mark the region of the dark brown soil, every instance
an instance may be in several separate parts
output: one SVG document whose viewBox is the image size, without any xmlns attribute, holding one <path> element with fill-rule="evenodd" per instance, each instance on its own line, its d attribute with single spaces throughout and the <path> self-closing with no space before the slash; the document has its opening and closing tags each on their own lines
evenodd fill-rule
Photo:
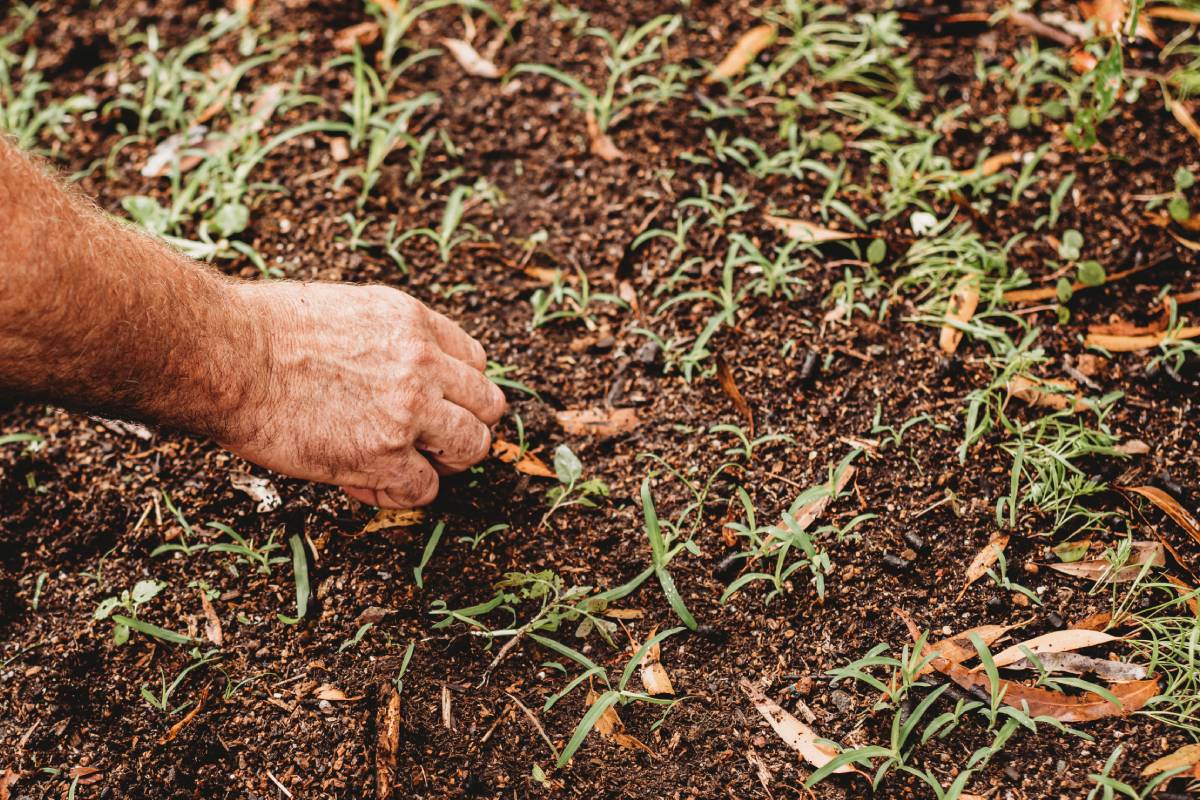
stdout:
<svg viewBox="0 0 1200 800">
<path fill-rule="evenodd" d="M 0 454 L 0 766 L 24 773 L 12 797 L 64 797 L 73 767 L 96 767 L 76 797 L 165 798 L 281 797 L 276 781 L 297 797 L 374 797 L 376 710 L 409 642 L 418 642 L 405 680 L 398 797 L 767 797 L 746 754 L 754 751 L 773 772 L 772 795 L 798 798 L 809 769 L 773 734 L 736 686 L 739 679 L 775 675 L 769 692 L 792 710 L 798 686 L 822 736 L 848 744 L 886 742 L 890 717 L 871 713 L 876 696 L 825 674 L 886 641 L 898 649 L 908 638 L 895 606 L 935 631 L 1032 618 L 1031 635 L 1108 608 L 1104 594 L 1042 568 L 1044 539 L 1033 525 L 1009 545 L 1010 576 L 1042 594 L 1044 608 L 1023 607 L 985 579 L 956 602 L 966 565 L 995 532 L 993 502 L 1008 486 L 1008 463 L 990 446 L 958 464 L 962 398 L 989 376 L 980 344 L 946 360 L 903 296 L 883 322 L 824 325 L 822 300 L 841 273 L 814 258 L 802 277 L 810 284 L 792 302 L 750 300 L 736 329 L 715 339 L 755 414 L 759 432 L 790 432 L 796 442 L 767 445 L 716 490 L 729 498 L 734 478 L 750 491 L 762 520 L 773 519 L 849 450 L 845 437 L 869 436 L 876 408 L 890 425 L 927 413 L 951 430 L 914 426 L 900 446 L 860 460 L 853 497 L 830 508 L 834 524 L 870 511 L 859 540 L 830 544 L 834 566 L 823 603 L 805 580 L 768 605 L 753 587 L 721 606 L 724 502 L 712 505 L 697 538 L 702 556 L 679 555 L 670 568 L 701 629 L 669 639 L 663 657 L 684 699 L 657 729 L 658 710 L 636 704 L 620 709 L 628 731 L 650 746 L 655 756 L 590 737 L 571 763 L 542 787 L 530 778 L 532 766 L 552 767 L 550 752 L 510 695 L 532 708 L 557 746 L 563 746 L 586 709 L 581 690 L 543 714 L 542 703 L 565 683 L 548 651 L 520 642 L 481 687 L 495 650 L 461 628 L 431 629 L 435 599 L 455 608 L 485 600 L 505 572 L 553 568 L 570 583 L 615 587 L 650 563 L 636 492 L 654 453 L 698 480 L 726 460 L 707 426 L 739 419 L 714 377 L 688 382 L 634 356 L 643 343 L 635 316 L 602 307 L 608 342 L 569 322 L 530 331 L 528 297 L 540 284 L 519 269 L 523 239 L 547 231 L 536 264 L 586 272 L 599 291 L 630 279 L 645 307 L 670 268 L 661 242 L 630 254 L 631 241 L 650 215 L 660 224 L 700 178 L 734 183 L 758 206 L 806 216 L 825 187 L 684 162 L 678 153 L 705 150 L 704 123 L 687 117 L 693 98 L 636 112 L 612 134 L 629 159 L 608 163 L 590 155 L 582 116 L 561 86 L 527 75 L 508 95 L 441 56 L 410 70 L 404 92 L 432 88 L 443 102 L 417 121 L 419 130 L 440 126 L 463 152 L 457 160 L 435 147 L 426 175 L 460 164 L 466 178 L 487 177 L 507 198 L 467 216 L 495 244 L 463 246 L 444 267 L 431 247 L 413 242 L 408 275 L 381 253 L 349 250 L 339 215 L 354 209 L 355 185 L 333 188 L 334 164 L 324 137 L 305 137 L 270 156 L 255 179 L 282 183 L 290 193 L 262 195 L 246 240 L 293 278 L 383 282 L 401 287 L 458 319 L 545 401 L 509 393 L 529 437 L 545 458 L 564 440 L 613 492 L 600 509 L 568 509 L 540 528 L 546 486 L 495 460 L 446 484 L 425 525 L 361 536 L 372 513 L 332 489 L 274 477 L 283 508 L 261 516 L 228 479 L 242 464 L 210 443 L 163 433 L 143 441 L 76 413 L 18 404 L 0 416 L 0 432 L 37 432 L 47 443 L 33 455 L 11 445 Z M 1069 168 L 1078 171 L 1078 201 L 1064 206 L 1064 224 L 1083 231 L 1089 252 L 1113 271 L 1142 262 L 1159 265 L 1123 283 L 1077 298 L 1070 326 L 1054 327 L 1054 311 L 1040 312 L 1054 363 L 1080 350 L 1088 322 L 1146 318 L 1161 285 L 1192 285 L 1194 256 L 1145 219 L 1133 195 L 1166 190 L 1178 165 L 1197 166 L 1196 150 L 1151 87 L 1102 128 L 1103 149 L 1084 155 L 1063 147 L 1036 188 L 1043 199 Z M 1186 740 L 1169 729 L 1138 716 L 1086 725 L 1094 744 L 1050 732 L 1022 733 L 969 785 L 976 794 L 1008 798 L 1081 798 L 1117 743 L 1128 753 L 1113 774 L 1135 782 L 1142 766 Z M 129 69 L 117 32 L 130 21 L 157 25 L 167 46 L 181 44 L 219 3 L 131 2 L 56 5 L 39 23 L 40 64 L 58 95 L 113 96 L 103 64 Z M 1152 448 L 1134 463 L 1148 480 L 1165 473 L 1190 498 L 1200 490 L 1192 377 L 1146 373 L 1144 356 L 1121 356 L 1106 364 L 1097 381 L 1127 394 L 1109 424 Z M 172 630 L 203 631 L 198 581 L 215 588 L 226 640 L 219 669 L 196 670 L 179 686 L 177 704 L 208 691 L 208 701 L 172 742 L 159 743 L 177 719 L 152 710 L 138 693 L 188 664 L 188 653 L 138 636 L 121 648 L 91 615 L 99 601 L 146 577 L 168 583 L 144 616 Z M 971 61 L 977 48 L 1003 60 L 1021 31 L 913 24 L 911 56 L 933 112 L 969 99 L 965 123 L 983 121 L 1012 103 L 999 88 L 978 86 Z M 194 526 L 221 521 L 259 542 L 301 533 L 309 540 L 314 597 L 305 620 L 289 627 L 275 617 L 295 611 L 291 568 L 285 563 L 264 577 L 215 555 L 149 557 L 179 530 L 155 495 L 166 490 Z M 594 24 L 616 31 L 665 11 L 688 19 L 670 58 L 716 60 L 754 20 L 748 4 L 582 3 Z M 251 78 L 264 84 L 334 57 L 333 33 L 363 19 L 357 3 L 261 1 L 255 18 L 312 37 Z M 497 58 L 503 66 L 539 60 L 598 82 L 601 52 L 537 3 Z M 404 186 L 402 157 L 389 166 L 364 214 L 436 226 L 447 189 Z M 121 196 L 164 190 L 137 172 L 152 144 L 126 147 L 113 176 L 97 168 L 79 186 L 118 214 Z M 608 405 L 636 408 L 643 423 L 631 434 L 601 440 L 565 435 L 553 411 Z M 943 144 L 959 166 L 969 167 L 981 150 L 1033 149 L 1051 135 L 964 124 Z M 949 781 L 988 734 L 974 721 L 920 751 L 917 762 Z M 58 149 L 65 172 L 85 170 L 117 143 L 116 119 L 101 114 Z M 646 614 L 628 623 L 634 636 L 678 623 L 653 580 L 621 604 Z M 1045 209 L 1042 199 L 990 212 L 985 221 L 994 242 L 1025 231 Z M 337 107 L 351 92 L 348 71 L 316 69 L 304 89 Z M 1054 249 L 1039 235 L 1014 245 L 1011 262 L 1038 277 Z M 414 37 L 425 46 L 462 31 L 455 12 L 423 16 Z M 676 512 L 689 500 L 680 482 L 660 475 L 654 490 L 661 514 Z M 726 127 L 770 140 L 775 124 L 766 105 Z M 696 227 L 703 272 L 719 280 L 718 232 Z M 447 529 L 418 590 L 412 576 L 435 520 Z M 867 796 L 864 781 L 839 777 L 814 790 L 822 798 Z M 340 650 L 371 605 L 394 610 L 355 646 Z M 617 674 L 630 656 L 592 638 L 581 648 Z M 905 569 L 887 570 L 882 558 L 903 552 L 910 531 L 929 544 Z M 878 229 L 894 259 L 907 247 L 912 233 L 899 220 Z M 878 796 L 930 797 L 924 785 L 897 774 Z M 753 212 L 731 226 L 762 243 L 778 238 Z M 685 304 L 658 331 L 694 330 L 701 322 Z M 846 150 L 854 183 L 872 181 L 867 155 Z M 307 105 L 275 119 L 267 133 L 323 113 Z M 949 489 L 965 503 L 961 518 L 946 506 L 917 517 Z M 473 549 L 460 540 L 499 522 L 510 526 Z M 314 690 L 328 682 L 353 700 L 322 704 Z M 806 382 L 799 369 L 810 350 L 828 364 Z M 461 283 L 477 288 L 446 300 L 438 289 Z M 226 699 L 223 675 L 246 683 Z M 846 200 L 866 214 L 874 201 L 860 195 Z M 47 575 L 36 612 L 31 605 L 40 574 Z"/>
</svg>

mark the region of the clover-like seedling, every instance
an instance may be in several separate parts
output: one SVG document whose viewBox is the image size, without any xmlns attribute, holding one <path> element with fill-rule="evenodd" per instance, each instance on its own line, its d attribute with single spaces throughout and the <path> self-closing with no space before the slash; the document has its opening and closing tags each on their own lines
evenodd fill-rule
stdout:
<svg viewBox="0 0 1200 800">
<path fill-rule="evenodd" d="M 556 448 L 554 458 L 555 472 L 560 484 L 547 492 L 547 499 L 550 503 L 550 508 L 543 517 L 540 525 L 545 525 L 546 521 L 558 510 L 573 505 L 594 508 L 597 504 L 593 498 L 608 497 L 609 487 L 599 479 L 582 480 L 583 470 L 582 462 L 564 443 Z"/>
</svg>

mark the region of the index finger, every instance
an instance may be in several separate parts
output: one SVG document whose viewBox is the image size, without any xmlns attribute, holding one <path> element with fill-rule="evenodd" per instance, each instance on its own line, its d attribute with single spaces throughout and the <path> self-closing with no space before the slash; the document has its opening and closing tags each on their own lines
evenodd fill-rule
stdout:
<svg viewBox="0 0 1200 800">
<path fill-rule="evenodd" d="M 431 309 L 427 309 L 432 332 L 440 348 L 449 355 L 479 371 L 483 371 L 486 366 L 486 354 L 482 345 L 474 338 L 468 334 L 456 323 L 444 315 Z"/>
</svg>

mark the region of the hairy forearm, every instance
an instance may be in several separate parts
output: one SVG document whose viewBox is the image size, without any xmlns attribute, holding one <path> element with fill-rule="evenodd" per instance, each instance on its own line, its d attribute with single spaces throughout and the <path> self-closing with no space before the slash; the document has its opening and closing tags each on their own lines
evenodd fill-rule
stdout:
<svg viewBox="0 0 1200 800">
<path fill-rule="evenodd" d="M 267 380 L 256 380 L 253 362 L 260 352 L 265 370 L 265 332 L 245 320 L 240 292 L 223 276 L 172 251 L 168 246 L 104 214 L 85 199 L 65 189 L 7 142 L 0 139 L 0 393 L 139 419 L 226 439 L 235 433 L 226 429 L 234 409 L 251 401 Z"/>
</svg>

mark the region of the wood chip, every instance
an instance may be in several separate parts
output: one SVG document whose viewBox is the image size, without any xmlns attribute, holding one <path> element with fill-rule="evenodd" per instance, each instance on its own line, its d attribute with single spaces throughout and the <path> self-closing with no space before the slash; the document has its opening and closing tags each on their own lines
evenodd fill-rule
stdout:
<svg viewBox="0 0 1200 800">
<path fill-rule="evenodd" d="M 768 214 L 764 214 L 764 219 L 768 224 L 784 233 L 788 238 L 809 243 L 820 243 L 861 238 L 864 234 L 829 229 L 811 222 L 799 219 L 782 217 Z"/>
<path fill-rule="evenodd" d="M 499 79 L 503 74 L 494 63 L 480 55 L 471 44 L 463 40 L 455 38 L 442 38 L 442 42 L 447 48 L 455 60 L 467 74 L 488 79 Z"/>
<path fill-rule="evenodd" d="M 772 25 L 759 25 L 742 34 L 732 48 L 704 79 L 705 84 L 709 84 L 737 76 L 766 48 L 776 39 L 777 29 Z"/>
<path fill-rule="evenodd" d="M 635 409 L 629 408 L 613 409 L 595 408 L 593 409 L 565 410 L 557 412 L 555 416 L 560 426 L 569 434 L 609 437 L 627 433 L 637 428 L 641 422 Z"/>
<path fill-rule="evenodd" d="M 945 314 L 945 322 L 940 330 L 939 346 L 943 352 L 951 354 L 956 351 L 965 333 L 952 323 L 966 324 L 971 320 L 978 306 L 979 300 L 978 281 L 975 276 L 968 275 L 963 277 L 956 286 L 949 300 Z"/>
<path fill-rule="evenodd" d="M 210 689 L 210 685 L 205 685 L 201 690 L 198 698 L 196 702 L 188 712 L 178 721 L 173 725 L 163 737 L 158 740 L 158 745 L 164 745 L 174 740 L 184 728 L 194 720 L 203 709 L 209 695 Z"/>
<path fill-rule="evenodd" d="M 392 796 L 392 791 L 396 784 L 402 715 L 401 696 L 394 686 L 388 682 L 383 689 L 383 696 L 376 715 L 375 780 L 378 800 L 389 800 Z"/>
</svg>

